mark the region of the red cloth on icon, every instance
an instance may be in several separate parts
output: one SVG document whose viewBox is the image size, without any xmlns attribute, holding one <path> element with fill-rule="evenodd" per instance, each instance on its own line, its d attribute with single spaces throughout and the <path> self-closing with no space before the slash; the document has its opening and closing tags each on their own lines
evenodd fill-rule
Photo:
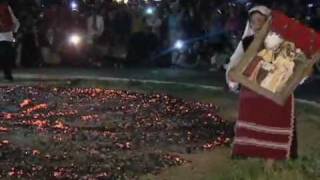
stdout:
<svg viewBox="0 0 320 180">
<path fill-rule="evenodd" d="M 14 26 L 13 20 L 11 15 L 9 9 L 8 5 L 4 4 L 0 4 L 0 32 L 5 32 L 12 31 L 12 30 Z"/>
<path fill-rule="evenodd" d="M 261 61 L 262 59 L 260 57 L 256 56 L 247 67 L 244 72 L 243 74 L 248 77 L 250 77 L 252 74 L 254 72 Z"/>
<path fill-rule="evenodd" d="M 312 29 L 304 25 L 296 20 L 292 18 L 290 18 L 280 11 L 274 10 L 272 13 L 272 25 L 271 30 L 279 34 L 285 39 L 294 43 L 295 43 L 296 47 L 300 48 L 309 58 L 317 51 L 320 49 L 320 34 Z"/>
</svg>

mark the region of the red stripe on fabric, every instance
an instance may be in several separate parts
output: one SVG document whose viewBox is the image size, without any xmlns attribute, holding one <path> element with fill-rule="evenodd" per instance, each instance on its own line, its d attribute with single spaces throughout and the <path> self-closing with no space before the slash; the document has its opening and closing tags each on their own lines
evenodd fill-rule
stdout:
<svg viewBox="0 0 320 180">
<path fill-rule="evenodd" d="M 259 140 L 268 141 L 276 143 L 282 143 L 289 144 L 289 135 L 276 134 L 272 134 L 263 132 L 259 132 L 243 128 L 236 127 L 236 137 L 248 137 Z"/>
<path fill-rule="evenodd" d="M 252 157 L 256 157 L 268 159 L 283 160 L 287 159 L 286 154 L 287 156 L 287 151 L 285 150 L 278 149 L 274 149 L 263 147 L 258 147 L 250 145 L 245 145 L 235 144 L 233 148 L 233 150 L 232 154 L 238 156 Z"/>
<path fill-rule="evenodd" d="M 250 129 L 263 132 L 267 132 L 271 134 L 283 134 L 287 135 L 291 134 L 292 130 L 292 128 L 281 128 L 275 127 L 265 126 L 258 124 L 244 121 L 238 120 L 236 124 L 238 128 L 239 127 L 244 127 L 242 128 Z"/>
</svg>

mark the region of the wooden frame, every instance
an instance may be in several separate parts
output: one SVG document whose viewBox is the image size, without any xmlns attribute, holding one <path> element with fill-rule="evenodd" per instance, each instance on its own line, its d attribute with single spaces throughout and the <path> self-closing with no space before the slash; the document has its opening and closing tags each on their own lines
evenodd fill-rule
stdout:
<svg viewBox="0 0 320 180">
<path fill-rule="evenodd" d="M 231 79 L 254 91 L 259 94 L 268 98 L 280 105 L 284 105 L 289 96 L 292 94 L 306 74 L 306 72 L 310 70 L 314 64 L 315 61 L 306 59 L 297 61 L 294 61 L 294 65 L 295 64 L 292 76 L 286 82 L 284 87 L 278 92 L 273 92 L 263 87 L 257 82 L 250 80 L 244 73 L 247 68 L 251 62 L 255 59 L 257 54 L 260 50 L 267 35 L 271 26 L 271 20 L 268 20 L 263 27 L 262 30 L 257 33 L 254 40 L 249 47 L 245 53 L 242 59 L 237 66 L 231 69 L 229 75 Z"/>
</svg>

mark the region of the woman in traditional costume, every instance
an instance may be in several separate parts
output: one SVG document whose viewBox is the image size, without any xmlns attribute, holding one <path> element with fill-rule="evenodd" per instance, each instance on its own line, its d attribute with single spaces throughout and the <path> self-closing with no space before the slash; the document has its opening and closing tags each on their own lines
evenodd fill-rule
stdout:
<svg viewBox="0 0 320 180">
<path fill-rule="evenodd" d="M 242 86 L 240 92 L 239 115 L 235 127 L 235 135 L 232 153 L 233 157 L 256 157 L 266 159 L 267 166 L 271 166 L 275 160 L 285 160 L 297 157 L 297 141 L 295 120 L 294 113 L 294 98 L 292 94 L 282 107 L 271 100 L 264 97 Z M 271 10 L 264 6 L 257 6 L 249 10 L 249 16 L 250 18 L 241 41 L 231 59 L 227 71 L 227 82 L 230 88 L 235 89 L 238 84 L 229 79 L 228 72 L 238 64 L 242 57 L 245 51 L 253 40 L 256 33 L 261 29 L 263 25 L 271 16 Z"/>
</svg>

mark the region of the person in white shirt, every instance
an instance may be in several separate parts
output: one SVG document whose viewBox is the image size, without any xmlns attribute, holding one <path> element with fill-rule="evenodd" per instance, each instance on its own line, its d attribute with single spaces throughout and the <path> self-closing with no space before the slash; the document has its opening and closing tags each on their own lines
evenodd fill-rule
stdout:
<svg viewBox="0 0 320 180">
<path fill-rule="evenodd" d="M 15 16 L 10 6 L 8 5 L 6 0 L 0 0 L 0 5 L 3 6 L 7 6 L 11 17 L 12 25 L 9 29 L 7 28 L 0 27 L 0 60 L 1 66 L 4 72 L 4 78 L 9 81 L 13 81 L 12 72 L 12 68 L 14 63 L 15 57 L 15 50 L 13 44 L 15 40 L 13 33 L 17 32 L 20 25 L 19 22 Z M 0 21 L 2 21 L 1 17 L 0 16 Z"/>
<path fill-rule="evenodd" d="M 90 50 L 89 51 L 89 62 L 90 62 L 98 66 L 100 66 L 100 63 L 102 62 L 95 62 L 100 59 L 103 53 L 101 51 L 101 46 L 98 45 L 98 41 L 101 36 L 103 35 L 104 31 L 104 19 L 102 15 L 100 15 L 100 14 L 96 8 L 93 8 L 91 12 L 91 14 L 87 19 L 87 42 L 89 46 Z"/>
<path fill-rule="evenodd" d="M 153 14 L 147 17 L 146 22 L 148 26 L 152 28 L 152 33 L 156 34 L 159 39 L 160 37 L 160 27 L 162 24 L 162 22 L 160 18 L 158 13 L 156 11 L 155 14 Z"/>
<path fill-rule="evenodd" d="M 103 17 L 99 14 L 98 14 L 96 10 L 93 10 L 91 15 L 88 17 L 87 22 L 88 41 L 89 44 L 93 44 L 95 40 L 101 36 L 103 34 L 104 30 L 104 21 Z"/>
</svg>

